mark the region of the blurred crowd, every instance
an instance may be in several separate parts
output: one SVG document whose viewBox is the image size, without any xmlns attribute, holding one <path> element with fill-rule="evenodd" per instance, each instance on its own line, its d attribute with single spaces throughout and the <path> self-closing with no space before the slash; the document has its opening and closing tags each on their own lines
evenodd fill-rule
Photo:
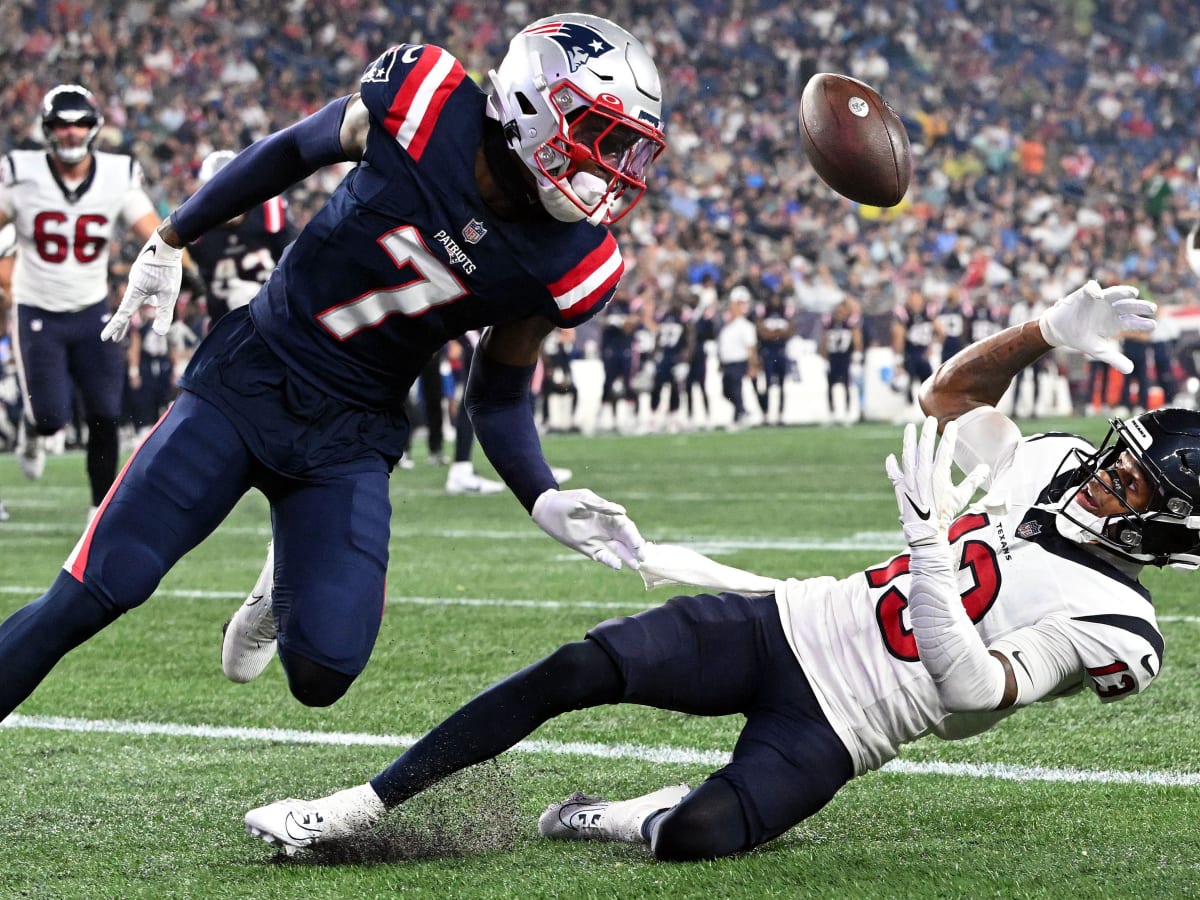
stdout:
<svg viewBox="0 0 1200 900">
<path fill-rule="evenodd" d="M 896 314 L 914 292 L 938 309 L 952 297 L 1007 323 L 1014 307 L 1036 308 L 1088 280 L 1133 282 L 1165 306 L 1194 304 L 1198 280 L 1183 251 L 1200 209 L 1200 5 L 1191 0 L 1032 0 L 836 0 L 816 5 L 758 0 L 679 0 L 671 4 L 614 0 L 604 13 L 646 41 L 658 63 L 667 95 L 669 150 L 657 164 L 647 198 L 617 227 L 629 268 L 622 292 L 650 331 L 671 308 L 698 319 L 709 303 L 724 307 L 734 286 L 745 286 L 758 308 L 787 309 L 797 338 L 818 347 L 831 311 L 848 299 L 861 316 L 865 346 L 893 346 Z M 354 89 L 360 72 L 384 47 L 401 42 L 437 42 L 457 55 L 477 80 L 502 57 L 510 35 L 533 19 L 562 9 L 561 4 L 522 0 L 499 4 L 454 2 L 201 0 L 101 2 L 8 0 L 0 11 L 0 147 L 30 146 L 39 141 L 38 102 L 57 81 L 79 81 L 99 97 L 107 120 L 100 144 L 132 150 L 147 170 L 152 198 L 164 214 L 193 191 L 199 162 L 213 149 L 239 149 Z M 915 165 L 910 192 L 899 206 L 885 210 L 858 206 L 826 189 L 804 159 L 797 139 L 796 102 L 807 78 L 817 71 L 845 72 L 876 86 L 907 124 Z M 290 216 L 302 226 L 343 174 L 329 169 L 289 192 Z"/>
</svg>

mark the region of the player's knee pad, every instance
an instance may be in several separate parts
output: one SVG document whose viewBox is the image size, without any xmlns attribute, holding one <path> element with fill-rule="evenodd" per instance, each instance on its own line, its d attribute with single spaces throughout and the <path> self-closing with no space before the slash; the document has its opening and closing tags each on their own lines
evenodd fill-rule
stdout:
<svg viewBox="0 0 1200 900">
<path fill-rule="evenodd" d="M 301 656 L 281 651 L 280 657 L 292 695 L 303 705 L 311 707 L 326 707 L 332 705 L 346 693 L 356 677 L 339 672 Z"/>
<path fill-rule="evenodd" d="M 719 778 L 706 781 L 663 817 L 657 825 L 652 837 L 651 848 L 656 858 L 662 861 L 679 862 L 715 859 L 747 850 L 747 831 L 741 804 L 734 789 L 724 780 Z"/>
</svg>

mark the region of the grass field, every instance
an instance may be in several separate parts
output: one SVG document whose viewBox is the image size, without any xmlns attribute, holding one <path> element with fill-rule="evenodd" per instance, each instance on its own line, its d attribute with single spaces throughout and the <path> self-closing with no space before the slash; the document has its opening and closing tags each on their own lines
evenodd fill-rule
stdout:
<svg viewBox="0 0 1200 900">
<path fill-rule="evenodd" d="M 388 817 L 379 839 L 338 860 L 283 859 L 242 832 L 244 810 L 279 797 L 321 795 L 368 778 L 410 741 L 480 689 L 608 617 L 664 601 L 669 591 L 645 592 L 638 577 L 576 559 L 532 525 L 512 497 L 447 497 L 441 491 L 444 470 L 420 462 L 392 479 L 394 511 L 388 611 L 371 665 L 345 698 L 329 710 L 307 710 L 288 696 L 277 662 L 250 686 L 226 682 L 219 669 L 219 628 L 258 574 L 268 535 L 266 503 L 250 495 L 218 532 L 170 573 L 154 599 L 69 656 L 0 731 L 0 897 L 83 898 L 178 897 L 214 898 L 533 897 L 1175 897 L 1200 893 L 1200 766 L 1195 757 L 1200 709 L 1200 615 L 1191 601 L 1200 583 L 1184 572 L 1148 572 L 1167 645 L 1165 672 L 1145 695 L 1103 707 L 1089 694 L 1025 711 L 987 735 L 950 745 L 932 739 L 908 747 L 899 764 L 851 783 L 826 810 L 766 848 L 742 858 L 697 865 L 657 865 L 641 847 L 542 842 L 535 822 L 544 805 L 578 788 L 621 798 L 681 780 L 700 781 L 728 751 L 739 726 L 734 718 L 703 720 L 630 707 L 574 713 L 546 725 L 529 745 L 467 773 Z M 552 462 L 576 469 L 573 482 L 625 503 L 648 539 L 689 544 L 730 564 L 773 575 L 847 574 L 897 552 L 901 539 L 881 459 L 899 445 L 899 429 L 882 425 L 645 437 L 554 437 L 546 442 Z M 81 456 L 51 458 L 43 482 L 24 482 L 11 456 L 0 457 L 0 492 L 14 515 L 0 526 L 0 616 L 14 611 L 48 585 L 80 532 L 87 504 Z M 1100 436 L 1102 421 L 1048 423 Z"/>
</svg>

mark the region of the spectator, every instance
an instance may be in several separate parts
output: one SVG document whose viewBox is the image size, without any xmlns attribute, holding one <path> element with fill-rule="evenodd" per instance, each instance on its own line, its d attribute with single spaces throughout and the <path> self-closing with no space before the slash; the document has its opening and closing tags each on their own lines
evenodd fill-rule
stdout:
<svg viewBox="0 0 1200 900">
<path fill-rule="evenodd" d="M 746 411 L 744 401 L 744 388 L 747 377 L 754 378 L 758 373 L 757 330 L 748 318 L 751 296 L 749 289 L 742 285 L 737 285 L 730 291 L 728 315 L 717 336 L 717 355 L 722 375 L 723 396 L 732 404 L 733 410 L 730 430 L 739 430 L 745 426 Z"/>
</svg>

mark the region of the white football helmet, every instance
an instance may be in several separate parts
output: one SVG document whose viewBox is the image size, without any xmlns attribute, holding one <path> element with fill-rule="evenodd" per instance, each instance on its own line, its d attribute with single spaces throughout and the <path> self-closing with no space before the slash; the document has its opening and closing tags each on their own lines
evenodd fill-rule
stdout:
<svg viewBox="0 0 1200 900">
<path fill-rule="evenodd" d="M 200 184 L 206 184 L 219 171 L 235 158 L 236 152 L 229 150 L 215 150 L 208 154 L 202 162 L 198 171 L 197 179 Z"/>
<path fill-rule="evenodd" d="M 41 124 L 44 137 L 55 155 L 65 163 L 73 165 L 82 161 L 90 152 L 104 122 L 99 106 L 91 92 L 78 84 L 61 84 L 51 89 L 44 97 L 41 106 Z M 89 128 L 82 145 L 63 147 L 54 129 L 69 125 L 76 125 Z"/>
<path fill-rule="evenodd" d="M 488 73 L 491 86 L 487 113 L 502 124 L 506 141 L 536 177 L 541 203 L 556 220 L 569 222 L 585 219 L 595 224 L 611 224 L 629 211 L 646 191 L 646 170 L 665 147 L 662 117 L 662 90 L 656 66 L 641 42 L 616 24 L 597 16 L 571 13 L 539 19 L 515 36 L 498 68 Z"/>
</svg>

